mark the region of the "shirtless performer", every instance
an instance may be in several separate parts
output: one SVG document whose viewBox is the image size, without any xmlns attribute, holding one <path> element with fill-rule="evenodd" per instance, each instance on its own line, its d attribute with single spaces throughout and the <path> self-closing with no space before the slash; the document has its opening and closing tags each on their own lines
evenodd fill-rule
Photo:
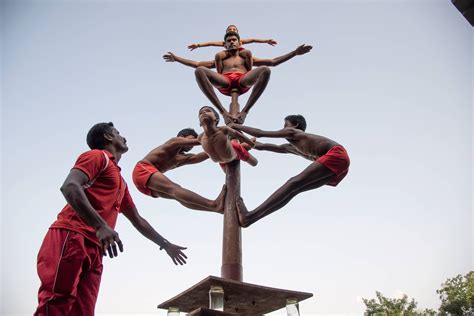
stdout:
<svg viewBox="0 0 474 316">
<path fill-rule="evenodd" d="M 188 128 L 180 131 L 177 136 L 172 138 L 160 146 L 154 149 L 140 161 L 136 165 L 133 172 L 133 181 L 139 191 L 146 195 L 154 197 L 160 197 L 177 200 L 180 203 L 190 209 L 222 213 L 225 199 L 226 188 L 225 185 L 216 200 L 209 200 L 171 181 L 164 173 L 169 170 L 188 164 L 192 164 L 199 163 L 207 159 L 208 155 L 204 152 L 196 154 L 185 153 L 195 146 L 200 144 L 197 138 L 197 133 L 192 129 Z"/>
<path fill-rule="evenodd" d="M 282 56 L 271 59 L 260 59 L 252 56 L 250 50 L 239 51 L 241 44 L 239 34 L 234 32 L 227 32 L 224 38 L 226 53 L 224 57 L 220 55 L 216 56 L 217 64 L 216 61 L 203 61 L 199 62 L 185 59 L 175 55 L 170 51 L 162 57 L 168 62 L 177 62 L 190 67 L 196 68 L 195 72 L 197 83 L 202 91 L 223 116 L 227 125 L 232 122 L 243 123 L 249 111 L 263 92 L 269 80 L 271 72 L 269 66 L 276 66 L 296 56 L 308 53 L 313 47 L 304 44 L 298 47 L 293 51 Z M 246 92 L 253 86 L 254 88 L 244 107 L 237 117 L 233 117 L 222 105 L 213 89 L 214 85 L 220 92 L 226 95 L 230 95 L 232 89 L 237 89 L 241 95 Z M 218 72 L 213 72 L 209 68 L 217 67 Z M 245 52 L 247 55 L 243 57 L 240 55 Z M 253 66 L 259 66 L 253 70 Z"/>
<path fill-rule="evenodd" d="M 215 61 L 216 69 L 218 73 L 222 74 L 223 64 L 223 60 L 231 56 L 230 51 L 225 50 L 218 52 L 215 56 Z M 252 59 L 252 53 L 248 50 L 246 50 L 242 45 L 238 49 L 238 55 L 245 60 L 245 64 L 248 71 L 252 69 L 253 62 Z M 251 43 L 267 43 L 273 46 L 277 44 L 274 40 L 270 39 L 266 40 L 252 38 L 252 39 L 240 39 L 240 45 Z M 201 44 L 197 44 L 198 47 L 211 46 L 224 46 L 225 42 L 210 42 Z M 230 32 L 239 34 L 237 27 L 234 25 L 229 25 L 226 30 L 226 34 Z M 221 92 L 226 95 L 230 95 L 230 90 L 220 89 Z M 239 73 L 237 76 L 241 75 Z"/>
<path fill-rule="evenodd" d="M 200 134 L 198 138 L 203 149 L 212 160 L 220 163 L 225 172 L 225 164 L 237 159 L 247 162 L 252 166 L 256 166 L 258 162 L 254 156 L 248 153 L 247 148 L 251 148 L 255 145 L 250 139 L 239 132 L 227 126 L 218 127 L 219 117 L 218 113 L 211 106 L 204 106 L 199 111 L 199 121 L 204 130 L 204 133 Z M 245 143 L 244 144 L 240 144 L 239 140 Z M 231 141 L 230 137 L 235 138 Z"/>
<path fill-rule="evenodd" d="M 251 38 L 247 39 L 241 39 L 241 41 L 242 45 L 246 44 L 255 43 L 264 43 L 268 44 L 272 46 L 274 46 L 278 43 L 274 40 L 272 39 L 262 39 Z M 197 48 L 212 46 L 223 47 L 225 43 L 222 41 L 218 41 L 216 42 L 209 42 L 194 44 L 189 45 L 188 47 L 191 51 Z M 226 34 L 227 32 L 231 32 L 240 33 L 235 25 L 229 25 L 226 29 Z M 240 48 L 243 50 L 243 47 Z"/>
<path fill-rule="evenodd" d="M 233 128 L 247 133 L 256 137 L 285 138 L 289 143 L 281 145 L 267 144 L 256 142 L 254 149 L 270 151 L 280 153 L 292 153 L 313 161 L 313 163 L 296 176 L 291 178 L 282 186 L 278 189 L 257 208 L 249 212 L 243 202 L 242 198 L 237 199 L 237 208 L 241 226 L 247 227 L 255 222 L 285 206 L 289 201 L 299 193 L 318 188 L 324 185 L 328 185 L 335 186 L 347 175 L 350 162 L 349 157 L 345 149 L 339 144 L 332 140 L 322 136 L 306 133 L 306 122 L 303 116 L 299 115 L 290 115 L 285 118 L 284 128 L 277 131 L 265 131 L 250 127 L 233 124 L 229 125 Z"/>
</svg>

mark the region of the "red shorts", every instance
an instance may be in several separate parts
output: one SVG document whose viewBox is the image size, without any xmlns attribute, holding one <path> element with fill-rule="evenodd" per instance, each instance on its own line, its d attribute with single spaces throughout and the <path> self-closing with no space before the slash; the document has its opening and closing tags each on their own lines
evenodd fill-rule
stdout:
<svg viewBox="0 0 474 316">
<path fill-rule="evenodd" d="M 335 178 L 328 183 L 328 185 L 335 186 L 347 175 L 350 163 L 349 157 L 346 151 L 343 147 L 338 145 L 333 147 L 324 155 L 315 160 L 320 163 L 329 169 L 336 174 Z"/>
<path fill-rule="evenodd" d="M 244 161 L 247 161 L 249 158 L 249 154 L 247 150 L 243 147 L 241 143 L 235 140 L 232 140 L 231 143 L 232 147 L 236 153 L 237 154 L 237 158 L 236 159 Z"/>
<path fill-rule="evenodd" d="M 239 93 L 239 94 L 243 94 L 247 92 L 250 88 L 250 87 L 245 88 L 241 87 L 240 82 L 242 78 L 246 75 L 246 73 L 234 72 L 226 72 L 221 75 L 225 76 L 229 83 L 227 88 L 220 88 L 218 89 L 221 93 L 225 95 L 230 96 L 232 88 L 233 89 L 238 89 Z"/>
<path fill-rule="evenodd" d="M 52 228 L 48 230 L 37 257 L 37 270 L 41 283 L 38 293 L 38 306 L 34 315 L 38 316 L 55 315 L 53 316 L 68 315 L 78 316 L 85 315 L 93 315 L 100 284 L 101 276 L 103 268 L 100 248 L 81 234 L 70 230 Z"/>
<path fill-rule="evenodd" d="M 248 152 L 242 145 L 242 144 L 235 140 L 232 140 L 231 143 L 233 149 L 236 153 L 236 159 L 234 160 L 238 160 L 247 161 L 250 157 Z M 220 163 L 220 165 L 224 170 L 225 172 L 224 166 L 225 168 L 226 163 Z"/>
<path fill-rule="evenodd" d="M 153 174 L 160 171 L 156 167 L 151 164 L 141 161 L 139 161 L 136 165 L 133 171 L 132 178 L 135 185 L 139 191 L 146 195 L 154 197 L 158 197 L 153 195 L 152 191 L 149 189 L 147 185 L 150 178 Z"/>
</svg>

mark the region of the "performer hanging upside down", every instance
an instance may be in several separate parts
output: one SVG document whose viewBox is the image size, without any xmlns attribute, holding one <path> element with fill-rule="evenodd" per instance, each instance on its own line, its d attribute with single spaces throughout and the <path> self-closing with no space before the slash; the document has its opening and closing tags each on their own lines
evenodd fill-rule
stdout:
<svg viewBox="0 0 474 316">
<path fill-rule="evenodd" d="M 268 44 L 272 46 L 274 46 L 278 43 L 274 40 L 272 39 L 259 39 L 252 38 L 248 39 L 242 39 L 241 42 L 243 46 L 243 44 L 256 43 L 264 43 Z M 197 48 L 211 46 L 223 47 L 225 43 L 222 41 L 219 41 L 215 42 L 209 42 L 189 45 L 188 47 L 191 51 Z M 235 25 L 229 25 L 226 30 L 226 34 L 227 32 L 231 32 L 240 33 Z M 245 48 L 241 47 L 241 51 Z"/>
<path fill-rule="evenodd" d="M 328 185 L 335 186 L 347 175 L 350 162 L 349 157 L 345 149 L 339 144 L 332 140 L 322 136 L 306 133 L 306 122 L 303 116 L 299 115 L 290 115 L 285 118 L 284 128 L 278 131 L 265 131 L 251 127 L 234 124 L 229 125 L 233 128 L 247 133 L 256 137 L 262 137 L 285 138 L 289 143 L 281 145 L 267 144 L 256 142 L 254 149 L 261 150 L 265 150 L 280 153 L 290 153 L 298 155 L 313 161 L 313 163 L 296 176 L 290 179 L 254 210 L 249 212 L 243 202 L 242 198 L 237 199 L 237 208 L 241 226 L 247 227 L 262 218 L 276 211 L 284 206 L 294 197 L 299 193 L 318 188 L 324 185 Z"/>
<path fill-rule="evenodd" d="M 276 66 L 296 56 L 308 53 L 313 47 L 302 44 L 293 51 L 282 56 L 272 59 L 259 59 L 253 56 L 249 50 L 239 51 L 241 43 L 239 34 L 234 32 L 227 32 L 224 38 L 226 54 L 217 53 L 215 61 L 208 61 L 198 62 L 181 58 L 170 52 L 162 57 L 168 62 L 178 62 L 187 66 L 196 68 L 195 74 L 198 85 L 202 91 L 223 116 L 226 124 L 233 122 L 239 123 L 243 123 L 249 111 L 263 92 L 269 80 L 271 72 L 269 66 Z M 222 105 L 219 99 L 213 89 L 213 85 L 222 93 L 226 95 L 230 95 L 231 90 L 235 88 L 239 90 L 239 94 L 245 93 L 253 86 L 254 88 L 245 105 L 237 117 L 233 117 Z M 211 71 L 209 68 L 217 67 L 217 72 Z M 253 65 L 259 67 L 252 69 Z"/>
<path fill-rule="evenodd" d="M 203 149 L 213 161 L 221 163 L 221 165 L 224 169 L 226 163 L 230 162 L 237 159 L 242 160 L 253 166 L 256 166 L 258 162 L 256 158 L 248 152 L 248 149 L 254 146 L 254 144 L 250 139 L 239 132 L 227 126 L 218 127 L 219 117 L 218 113 L 213 108 L 208 106 L 204 106 L 199 111 L 199 117 L 200 125 L 204 128 L 204 133 L 200 134 L 198 138 L 201 144 Z M 243 141 L 244 145 L 240 143 L 239 140 Z M 231 141 L 230 137 L 235 138 Z"/>
<path fill-rule="evenodd" d="M 161 197 L 176 200 L 183 205 L 191 209 L 208 211 L 212 212 L 223 213 L 226 189 L 225 185 L 218 197 L 213 201 L 205 198 L 171 181 L 164 173 L 169 170 L 185 165 L 199 163 L 207 159 L 208 155 L 204 152 L 196 154 L 187 153 L 195 146 L 200 144 L 197 138 L 197 133 L 192 129 L 188 128 L 180 131 L 177 136 L 172 138 L 149 153 L 140 161 L 136 165 L 133 172 L 133 181 L 140 192 L 153 197 Z"/>
</svg>

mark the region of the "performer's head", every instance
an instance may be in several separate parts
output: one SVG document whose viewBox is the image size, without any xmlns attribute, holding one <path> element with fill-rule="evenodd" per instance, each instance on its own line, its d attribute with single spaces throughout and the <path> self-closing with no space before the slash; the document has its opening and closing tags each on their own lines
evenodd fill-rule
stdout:
<svg viewBox="0 0 474 316">
<path fill-rule="evenodd" d="M 305 131 L 307 126 L 305 118 L 301 115 L 297 114 L 299 115 L 289 115 L 283 120 L 285 121 L 284 126 L 285 128 L 290 127 L 302 130 L 303 131 Z"/>
<path fill-rule="evenodd" d="M 177 137 L 180 137 L 190 139 L 196 139 L 198 135 L 196 131 L 194 129 L 190 128 L 185 128 L 178 132 Z M 190 146 L 183 146 L 180 151 L 182 153 L 190 151 L 194 146 L 188 145 Z"/>
<path fill-rule="evenodd" d="M 241 45 L 240 38 L 239 34 L 235 32 L 228 32 L 225 34 L 224 41 L 224 46 L 226 50 L 237 50 L 239 49 Z"/>
<path fill-rule="evenodd" d="M 86 138 L 87 143 L 90 149 L 106 149 L 112 145 L 112 149 L 120 153 L 124 153 L 128 151 L 128 147 L 126 144 L 126 139 L 120 135 L 119 131 L 115 128 L 112 122 L 106 123 L 104 122 L 95 124 L 89 131 Z"/>
<path fill-rule="evenodd" d="M 198 112 L 200 124 L 201 126 L 204 125 L 214 122 L 214 125 L 217 126 L 219 122 L 220 118 L 218 112 L 213 108 L 209 106 L 203 106 Z"/>
<path fill-rule="evenodd" d="M 177 137 L 192 138 L 197 138 L 198 134 L 197 133 L 194 129 L 190 128 L 185 128 L 178 132 Z"/>
<path fill-rule="evenodd" d="M 239 33 L 239 32 L 236 26 L 234 25 L 229 25 L 226 30 L 226 33 L 231 32 Z"/>
</svg>

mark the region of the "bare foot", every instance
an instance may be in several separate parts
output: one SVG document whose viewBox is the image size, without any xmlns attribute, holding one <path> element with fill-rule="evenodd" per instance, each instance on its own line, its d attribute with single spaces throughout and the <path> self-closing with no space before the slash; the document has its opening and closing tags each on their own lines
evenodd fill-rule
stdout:
<svg viewBox="0 0 474 316">
<path fill-rule="evenodd" d="M 248 227 L 250 224 L 248 218 L 248 213 L 249 213 L 241 197 L 238 197 L 236 200 L 236 206 L 239 220 L 240 226 L 244 227 Z"/>
<path fill-rule="evenodd" d="M 227 191 L 227 188 L 225 184 L 224 184 L 221 191 L 219 195 L 216 199 L 215 202 L 217 203 L 216 212 L 222 214 L 224 213 L 225 200 Z"/>
</svg>

